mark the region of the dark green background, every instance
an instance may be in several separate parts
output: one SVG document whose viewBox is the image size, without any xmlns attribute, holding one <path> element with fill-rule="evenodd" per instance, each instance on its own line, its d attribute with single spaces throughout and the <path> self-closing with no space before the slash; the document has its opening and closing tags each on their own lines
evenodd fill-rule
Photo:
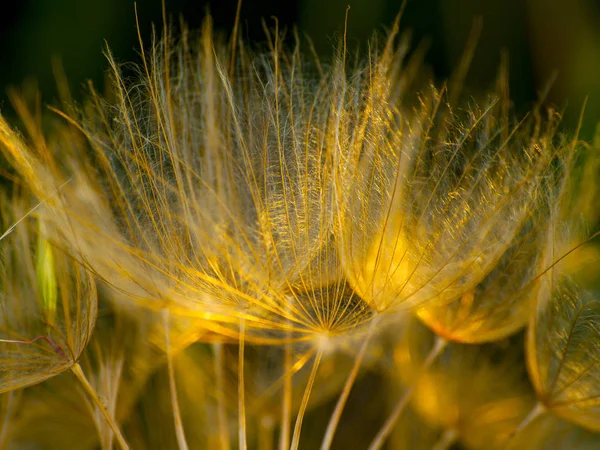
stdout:
<svg viewBox="0 0 600 450">
<path fill-rule="evenodd" d="M 509 51 L 511 92 L 518 109 L 525 112 L 555 70 L 558 76 L 549 100 L 565 113 L 565 123 L 572 128 L 578 116 L 585 96 L 589 96 L 584 133 L 590 137 L 600 117 L 600 2 L 592 0 L 409 0 L 402 23 L 405 30 L 412 29 L 415 44 L 426 40 L 430 43 L 426 61 L 440 80 L 448 77 L 462 54 L 475 17 L 483 17 L 483 30 L 466 85 L 473 90 L 485 90 L 491 86 L 496 76 L 502 48 Z M 106 41 L 119 61 L 136 60 L 138 47 L 133 0 L 24 0 L 3 8 L 0 20 L 0 107 L 3 113 L 11 114 L 4 88 L 10 85 L 19 85 L 28 78 L 36 78 L 46 103 L 52 103 L 56 95 L 51 58 L 60 57 L 74 92 L 82 92 L 81 86 L 88 78 L 101 88 L 106 61 L 102 54 Z M 342 28 L 347 4 L 351 6 L 348 25 L 349 43 L 363 47 L 372 32 L 390 25 L 400 8 L 401 0 L 244 0 L 241 16 L 244 33 L 252 41 L 264 40 L 261 18 L 272 24 L 271 16 L 277 16 L 282 26 L 296 25 L 313 39 L 319 52 L 327 57 Z M 233 24 L 237 0 L 166 0 L 169 15 L 177 20 L 180 14 L 193 27 L 199 26 L 208 6 L 218 27 L 226 33 Z M 150 41 L 152 23 L 161 24 L 161 0 L 139 0 L 137 4 L 142 34 L 146 42 Z"/>
</svg>

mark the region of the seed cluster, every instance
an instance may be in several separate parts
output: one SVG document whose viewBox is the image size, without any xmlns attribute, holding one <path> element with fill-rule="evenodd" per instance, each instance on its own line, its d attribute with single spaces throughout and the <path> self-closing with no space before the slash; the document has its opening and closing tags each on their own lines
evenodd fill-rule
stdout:
<svg viewBox="0 0 600 450">
<path fill-rule="evenodd" d="M 2 219 L 0 305 L 0 448 L 86 449 L 119 447 L 137 449 L 314 449 L 517 449 L 599 448 L 600 421 L 600 301 L 594 287 L 598 257 L 588 228 L 594 219 L 598 162 L 591 145 L 558 133 L 559 114 L 539 106 L 520 121 L 512 117 L 507 94 L 492 94 L 484 101 L 455 101 L 459 88 L 424 83 L 416 55 L 410 58 L 395 26 L 383 42 L 374 41 L 366 58 L 349 59 L 342 44 L 329 64 L 308 57 L 298 37 L 292 50 L 285 50 L 281 34 L 270 32 L 266 51 L 254 51 L 242 42 L 225 43 L 215 38 L 209 19 L 199 33 L 166 34 L 142 54 L 140 66 L 120 66 L 109 56 L 112 89 L 103 96 L 92 90 L 85 105 L 75 105 L 66 94 L 44 128 L 23 95 L 12 97 L 27 134 L 23 136 L 0 116 L 0 150 L 16 172 L 13 193 L 1 196 Z M 507 92 L 503 78 L 496 92 Z"/>
</svg>

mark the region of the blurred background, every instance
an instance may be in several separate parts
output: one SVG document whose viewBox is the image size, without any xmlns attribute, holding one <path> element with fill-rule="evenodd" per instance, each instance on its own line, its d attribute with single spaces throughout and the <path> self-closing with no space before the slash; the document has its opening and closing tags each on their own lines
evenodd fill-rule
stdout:
<svg viewBox="0 0 600 450">
<path fill-rule="evenodd" d="M 575 127 L 585 98 L 588 97 L 582 137 L 592 137 L 600 117 L 600 0 L 409 0 L 401 23 L 403 30 L 412 32 L 414 46 L 424 42 L 429 46 L 426 61 L 438 80 L 448 78 L 462 56 L 475 19 L 480 16 L 483 24 L 466 85 L 473 92 L 488 90 L 496 80 L 502 52 L 507 50 L 510 61 L 510 85 L 512 98 L 518 111 L 524 112 L 530 107 L 555 73 L 556 77 L 548 101 L 564 113 L 566 127 Z M 45 103 L 54 103 L 56 91 L 52 65 L 53 58 L 61 62 L 76 97 L 83 92 L 82 86 L 90 78 L 100 90 L 107 65 L 103 52 L 108 44 L 118 61 L 139 60 L 137 35 L 133 0 L 22 0 L 4 5 L 0 21 L 0 112 L 11 115 L 11 107 L 6 95 L 7 86 L 18 86 L 29 79 L 37 80 Z M 261 43 L 265 38 L 261 20 L 272 26 L 276 16 L 281 27 L 296 27 L 312 39 L 318 52 L 327 58 L 342 32 L 347 5 L 350 5 L 347 36 L 351 47 L 364 47 L 374 30 L 383 30 L 391 25 L 401 6 L 401 0 L 243 0 L 241 12 L 242 31 L 248 40 Z M 167 14 L 177 22 L 180 16 L 193 27 L 198 27 L 207 10 L 211 12 L 217 28 L 226 33 L 230 31 L 234 22 L 237 0 L 166 0 Z M 153 24 L 162 24 L 161 0 L 137 0 L 141 34 L 147 45 L 150 41 Z"/>
</svg>

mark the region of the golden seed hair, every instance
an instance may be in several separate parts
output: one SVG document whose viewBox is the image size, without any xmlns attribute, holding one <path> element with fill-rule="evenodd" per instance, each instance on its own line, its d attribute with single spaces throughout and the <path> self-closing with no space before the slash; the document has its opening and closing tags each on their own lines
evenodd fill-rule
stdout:
<svg viewBox="0 0 600 450">
<path fill-rule="evenodd" d="M 22 96 L 12 95 L 27 134 L 23 136 L 0 115 L 0 150 L 18 174 L 17 185 L 40 203 L 32 215 L 0 241 L 4 258 L 0 312 L 0 393 L 32 385 L 70 368 L 82 384 L 88 408 L 101 446 L 110 449 L 114 435 L 121 447 L 158 448 L 229 448 L 236 433 L 240 450 L 255 442 L 270 448 L 279 432 L 280 448 L 299 449 L 303 418 L 314 413 L 313 423 L 326 426 L 320 449 L 330 450 L 338 426 L 355 427 L 356 416 L 344 424 L 342 413 L 362 375 L 378 386 L 361 386 L 361 399 L 384 398 L 363 410 L 381 429 L 369 426 L 359 442 L 374 450 L 419 423 L 437 449 L 456 441 L 476 449 L 493 436 L 495 449 L 510 444 L 522 426 L 527 426 L 530 403 L 589 429 L 599 429 L 597 354 L 586 346 L 599 341 L 596 295 L 573 280 L 562 259 L 586 237 L 558 245 L 557 228 L 575 229 L 562 208 L 568 195 L 583 199 L 574 209 L 591 216 L 590 196 L 570 183 L 587 145 L 559 133 L 559 113 L 537 106 L 524 118 L 513 118 L 505 85 L 482 99 L 460 99 L 457 86 L 422 82 L 418 52 L 410 57 L 396 23 L 383 41 L 373 40 L 365 56 L 349 57 L 343 41 L 328 62 L 316 59 L 309 44 L 295 34 L 290 49 L 279 31 L 267 31 L 267 48 L 257 50 L 236 37 L 229 43 L 215 34 L 208 18 L 199 32 L 169 30 L 142 50 L 140 64 L 119 65 L 108 52 L 110 87 L 102 96 L 91 87 L 86 102 L 76 106 L 65 93 L 44 130 Z M 503 341 L 526 326 L 527 367 L 535 391 L 511 382 L 525 374 L 525 361 L 510 350 L 500 363 L 476 345 L 514 345 L 522 336 Z M 416 335 L 407 324 L 417 320 L 428 327 L 428 356 L 402 351 Z M 58 379 L 55 392 L 27 395 L 22 404 L 34 405 L 38 397 L 58 406 L 73 396 L 59 394 L 69 387 Z M 28 209 L 3 197 L 1 210 L 5 229 Z M 471 376 L 480 395 L 461 398 L 464 379 Z M 488 385 L 501 367 L 508 375 L 497 391 Z M 100 280 L 104 316 L 99 319 L 94 278 Z M 46 409 L 31 407 L 22 420 L 34 423 Z M 67 429 L 71 413 L 55 418 Z M 160 428 L 168 409 L 170 428 Z M 587 181 L 598 166 L 588 166 Z M 337 399 L 331 415 L 322 414 Z"/>
</svg>

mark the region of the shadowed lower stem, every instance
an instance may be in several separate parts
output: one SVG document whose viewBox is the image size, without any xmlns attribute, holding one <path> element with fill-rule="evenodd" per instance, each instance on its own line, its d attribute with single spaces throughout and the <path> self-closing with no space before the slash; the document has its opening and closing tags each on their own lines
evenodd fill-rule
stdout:
<svg viewBox="0 0 600 450">
<path fill-rule="evenodd" d="M 536 404 L 513 431 L 508 438 L 506 442 L 505 448 L 509 447 L 513 440 L 517 436 L 532 422 L 538 417 L 547 412 L 547 410 L 543 403 L 538 401 Z"/>
<path fill-rule="evenodd" d="M 71 370 L 76 377 L 80 382 L 82 386 L 93 402 L 103 415 L 114 434 L 117 441 L 122 449 L 123 450 L 129 450 L 129 447 L 124 438 L 116 422 L 110 414 L 94 389 L 89 383 L 82 370 L 78 362 L 71 367 Z"/>
<path fill-rule="evenodd" d="M 455 443 L 458 439 L 458 433 L 453 429 L 448 429 L 442 433 L 438 440 L 430 450 L 446 450 Z"/>
<path fill-rule="evenodd" d="M 9 428 L 12 418 L 15 401 L 15 391 L 11 391 L 7 394 L 8 398 L 6 408 L 6 412 L 2 420 L 2 424 L 0 428 L 0 450 L 5 449 L 6 440 L 9 432 Z"/>
<path fill-rule="evenodd" d="M 383 445 L 390 434 L 395 424 L 411 398 L 415 388 L 414 384 L 407 389 L 397 403 L 392 413 L 388 418 L 378 433 L 369 447 L 369 450 L 380 450 Z M 435 360 L 443 351 L 447 344 L 446 340 L 438 336 L 434 344 L 419 371 L 422 372 L 426 371 Z"/>
<path fill-rule="evenodd" d="M 163 314 L 165 325 L 165 339 L 167 363 L 169 382 L 169 386 L 171 397 L 171 401 L 173 413 L 174 423 L 178 445 L 180 450 L 188 450 L 188 446 L 186 441 L 178 400 L 173 363 L 173 357 L 170 342 L 170 314 L 168 310 L 165 310 Z"/>
<path fill-rule="evenodd" d="M 247 450 L 246 425 L 245 391 L 244 368 L 245 332 L 245 324 L 243 320 L 240 325 L 239 351 L 238 370 L 238 400 L 239 422 L 239 450 Z"/>
<path fill-rule="evenodd" d="M 307 384 L 299 411 L 296 419 L 292 441 L 290 448 L 292 450 L 296 450 L 298 449 L 302 425 L 303 419 L 308 403 L 312 389 L 323 353 L 321 349 L 319 349 L 316 355 L 312 370 Z"/>
<path fill-rule="evenodd" d="M 351 390 L 356 380 L 358 373 L 363 361 L 374 327 L 374 322 L 372 322 L 358 354 L 357 355 L 353 366 L 341 394 L 340 395 L 334 411 L 331 417 L 321 446 L 321 450 L 329 450 L 332 444 L 333 439 L 343 411 Z"/>
<path fill-rule="evenodd" d="M 221 450 L 228 450 L 231 448 L 230 444 L 224 395 L 225 395 L 224 381 L 225 377 L 224 370 L 224 361 L 222 344 L 220 343 L 213 344 L 215 370 L 217 393 L 217 409 L 218 419 L 219 437 L 221 446 Z"/>
<path fill-rule="evenodd" d="M 284 350 L 284 382 L 282 404 L 282 412 L 280 428 L 279 450 L 288 450 L 290 441 L 290 425 L 291 421 L 292 399 L 292 345 L 289 339 L 291 333 L 287 333 L 288 340 L 286 340 Z"/>
<path fill-rule="evenodd" d="M 258 441 L 258 448 L 261 450 L 274 450 L 274 436 L 275 422 L 272 417 L 264 416 L 259 420 Z"/>
</svg>

